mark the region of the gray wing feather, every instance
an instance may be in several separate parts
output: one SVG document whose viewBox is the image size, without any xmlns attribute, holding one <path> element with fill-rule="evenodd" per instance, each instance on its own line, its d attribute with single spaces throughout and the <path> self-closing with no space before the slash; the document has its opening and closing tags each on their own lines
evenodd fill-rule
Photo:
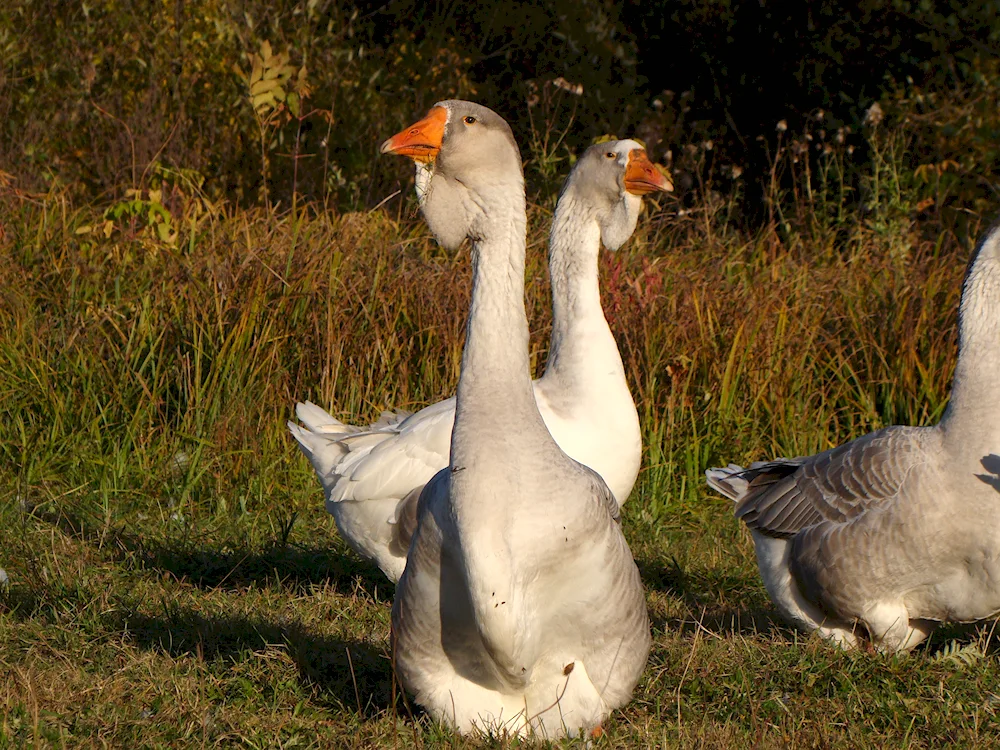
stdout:
<svg viewBox="0 0 1000 750">
<path fill-rule="evenodd" d="M 620 523 L 620 506 L 613 492 L 607 485 L 603 478 L 595 471 L 584 465 L 574 461 L 576 464 L 590 480 L 592 485 L 592 492 L 594 497 L 608 512 L 613 520 Z"/>
<path fill-rule="evenodd" d="M 595 473 L 595 475 L 599 481 L 597 490 L 600 496 L 600 500 L 608 511 L 614 521 L 620 523 L 620 506 L 614 494 L 600 476 Z"/>
<path fill-rule="evenodd" d="M 822 522 L 843 523 L 897 495 L 911 468 L 923 459 L 918 436 L 921 428 L 891 427 L 870 434 L 832 450 L 807 458 L 758 463 L 738 475 L 748 486 L 737 502 L 734 514 L 752 528 L 770 536 L 789 537 L 804 529 Z"/>
</svg>

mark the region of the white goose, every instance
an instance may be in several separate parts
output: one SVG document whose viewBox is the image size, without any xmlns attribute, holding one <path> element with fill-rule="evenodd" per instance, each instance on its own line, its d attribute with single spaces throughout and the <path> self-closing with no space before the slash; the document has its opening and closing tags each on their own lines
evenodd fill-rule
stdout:
<svg viewBox="0 0 1000 750">
<path fill-rule="evenodd" d="M 942 621 L 971 622 L 1000 613 L 1000 327 L 1000 230 L 995 224 L 981 241 L 967 270 L 959 313 L 959 354 L 948 407 L 939 424 L 931 427 L 891 426 L 811 457 L 755 463 L 745 470 L 735 465 L 706 472 L 709 485 L 736 502 L 735 512 L 752 530 L 760 572 L 767 591 L 782 614 L 794 624 L 850 648 L 858 643 L 855 625 L 861 625 L 876 646 L 885 653 L 913 649 Z"/>
<path fill-rule="evenodd" d="M 528 354 L 528 329 L 524 306 L 525 202 L 520 157 L 508 124 L 491 110 L 462 100 L 437 103 L 427 118 L 383 143 L 382 152 L 435 158 L 422 211 L 433 233 L 448 248 L 472 238 L 473 290 L 457 396 L 449 466 L 436 474 L 422 492 L 407 564 L 398 584 L 392 611 L 395 671 L 402 683 L 432 715 L 464 732 L 480 731 L 553 737 L 596 730 L 609 711 L 627 701 L 646 661 L 650 640 L 643 590 L 634 561 L 617 522 L 618 504 L 599 474 L 568 457 L 554 441 L 541 418 L 533 393 Z"/>
<path fill-rule="evenodd" d="M 650 162 L 641 144 L 629 139 L 593 145 L 585 152 L 566 181 L 552 221 L 549 262 L 553 302 L 553 326 L 548 361 L 543 376 L 534 383 L 534 396 L 546 426 L 565 453 L 601 474 L 621 506 L 630 493 L 639 471 L 641 452 L 639 422 L 617 346 L 601 308 L 597 258 L 602 245 L 616 251 L 633 234 L 641 208 L 641 196 L 655 190 L 672 190 L 672 186 Z M 395 582 L 404 568 L 419 492 L 430 478 L 447 464 L 456 401 L 452 397 L 411 415 L 388 415 L 368 429 L 345 425 L 311 402 L 297 404 L 296 412 L 305 427 L 289 422 L 289 428 L 314 467 L 324 489 L 328 511 L 333 515 L 341 534 L 359 554 L 374 561 Z M 426 164 L 417 161 L 417 193 L 425 204 L 431 172 Z"/>
</svg>

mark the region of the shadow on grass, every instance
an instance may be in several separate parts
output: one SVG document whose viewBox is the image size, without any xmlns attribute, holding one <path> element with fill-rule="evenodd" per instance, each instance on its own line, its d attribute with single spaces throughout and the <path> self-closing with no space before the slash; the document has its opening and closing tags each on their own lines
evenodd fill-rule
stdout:
<svg viewBox="0 0 1000 750">
<path fill-rule="evenodd" d="M 109 616 L 106 625 L 124 634 L 124 640 L 142 649 L 168 654 L 173 657 L 193 657 L 207 663 L 217 661 L 243 661 L 249 653 L 283 648 L 295 665 L 302 681 L 327 693 L 345 709 L 357 711 L 366 718 L 389 709 L 393 704 L 391 664 L 387 656 L 359 643 L 313 634 L 294 622 L 274 623 L 261 619 L 229 615 L 206 615 L 181 607 L 170 606 L 162 617 L 141 613 L 117 613 Z M 406 708 L 400 700 L 396 710 L 405 712 Z"/>
<path fill-rule="evenodd" d="M 982 643 L 986 646 L 983 650 L 984 656 L 993 657 L 1000 653 L 1000 633 L 997 633 L 999 621 L 995 620 L 985 620 L 971 623 L 945 623 L 938 627 L 925 642 L 916 647 L 914 654 L 923 652 L 932 658 L 941 654 L 954 640 L 959 646 Z"/>
<path fill-rule="evenodd" d="M 727 635 L 769 635 L 782 630 L 790 630 L 774 609 L 756 607 L 755 589 L 760 587 L 756 579 L 735 573 L 685 569 L 674 559 L 648 559 L 640 558 L 636 560 L 644 586 L 649 590 L 655 590 L 681 600 L 689 612 L 687 617 L 665 617 L 654 611 L 650 612 L 653 628 L 688 634 L 700 630 Z M 736 608 L 720 601 L 720 593 L 729 601 L 746 601 L 754 603 L 747 608 Z"/>
<path fill-rule="evenodd" d="M 693 617 L 662 619 L 662 627 L 666 631 L 684 636 L 694 637 L 698 632 L 726 638 L 737 636 L 744 637 L 758 637 L 766 639 L 778 638 L 791 641 L 795 636 L 794 628 L 786 624 L 774 610 L 750 609 L 734 610 L 729 608 L 712 611 L 707 608 Z"/>
<path fill-rule="evenodd" d="M 233 539 L 205 540 L 189 529 L 182 537 L 159 539 L 146 538 L 122 527 L 108 527 L 73 508 L 61 508 L 55 511 L 36 507 L 32 512 L 36 518 L 57 527 L 68 535 L 102 547 L 121 563 L 134 568 L 158 571 L 205 589 L 238 590 L 253 584 L 264 585 L 275 584 L 301 590 L 313 585 L 330 585 L 339 593 L 352 596 L 359 586 L 375 601 L 390 604 L 395 588 L 373 564 L 367 563 L 348 550 L 273 541 L 254 546 Z"/>
<path fill-rule="evenodd" d="M 311 585 L 330 585 L 341 594 L 351 595 L 359 585 L 376 602 L 391 603 L 395 587 L 377 570 L 349 552 L 290 544 L 271 544 L 255 548 L 230 548 L 222 550 L 182 541 L 141 542 L 135 546 L 130 557 L 133 565 L 166 573 L 205 589 L 241 589 L 253 584 L 279 583 L 283 586 L 304 589 Z"/>
<path fill-rule="evenodd" d="M 757 575 L 734 570 L 707 569 L 692 567 L 685 568 L 674 558 L 649 558 L 640 555 L 635 561 L 645 588 L 656 590 L 681 600 L 693 611 L 699 611 L 707 606 L 718 605 L 721 593 L 728 597 L 752 598 L 756 592 L 764 590 Z"/>
</svg>

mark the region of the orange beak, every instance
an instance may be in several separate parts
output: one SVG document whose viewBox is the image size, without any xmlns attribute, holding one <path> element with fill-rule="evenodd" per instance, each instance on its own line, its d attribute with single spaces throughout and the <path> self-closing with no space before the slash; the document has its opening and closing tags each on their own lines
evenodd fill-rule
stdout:
<svg viewBox="0 0 1000 750">
<path fill-rule="evenodd" d="M 636 195 L 644 195 L 656 191 L 669 192 L 673 190 L 673 185 L 659 169 L 649 160 L 645 150 L 635 149 L 630 152 L 624 180 L 626 191 Z"/>
<path fill-rule="evenodd" d="M 442 107 L 436 106 L 431 109 L 426 117 L 388 139 L 380 146 L 380 152 L 384 154 L 389 153 L 409 157 L 416 161 L 426 163 L 433 162 L 439 153 L 441 148 L 448 112 Z"/>
</svg>

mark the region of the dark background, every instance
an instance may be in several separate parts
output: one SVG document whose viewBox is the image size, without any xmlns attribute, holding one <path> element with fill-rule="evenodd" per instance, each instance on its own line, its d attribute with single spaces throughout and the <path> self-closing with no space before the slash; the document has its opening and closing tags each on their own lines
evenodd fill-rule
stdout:
<svg viewBox="0 0 1000 750">
<path fill-rule="evenodd" d="M 681 201 L 706 190 L 732 191 L 734 167 L 740 172 L 742 219 L 753 223 L 766 217 L 765 196 L 779 147 L 806 132 L 852 145 L 849 181 L 859 183 L 871 154 L 863 117 L 876 100 L 886 113 L 882 132 L 897 128 L 896 149 L 911 169 L 955 160 L 943 170 L 954 184 L 937 207 L 992 197 L 1000 119 L 997 113 L 998 3 L 920 2 L 703 2 L 683 1 L 475 2 L 400 0 L 386 3 L 221 1 L 157 3 L 106 0 L 88 5 L 16 0 L 0 8 L 0 166 L 25 189 L 42 190 L 55 181 L 73 184 L 91 198 L 115 197 L 127 188 L 145 187 L 178 171 L 207 194 L 246 204 L 259 201 L 264 180 L 274 200 L 289 202 L 291 194 L 344 209 L 374 206 L 405 178 L 406 166 L 377 160 L 377 142 L 420 115 L 436 100 L 453 96 L 477 99 L 508 117 L 520 142 L 532 191 L 544 197 L 556 188 L 570 156 L 604 133 L 644 138 L 657 159 L 674 169 Z M 323 110 L 269 132 L 262 153 L 260 132 L 247 98 L 248 56 L 265 40 L 290 55 L 290 64 L 307 67 L 311 92 L 306 109 Z M 584 89 L 578 97 L 552 84 L 561 78 Z"/>
</svg>

